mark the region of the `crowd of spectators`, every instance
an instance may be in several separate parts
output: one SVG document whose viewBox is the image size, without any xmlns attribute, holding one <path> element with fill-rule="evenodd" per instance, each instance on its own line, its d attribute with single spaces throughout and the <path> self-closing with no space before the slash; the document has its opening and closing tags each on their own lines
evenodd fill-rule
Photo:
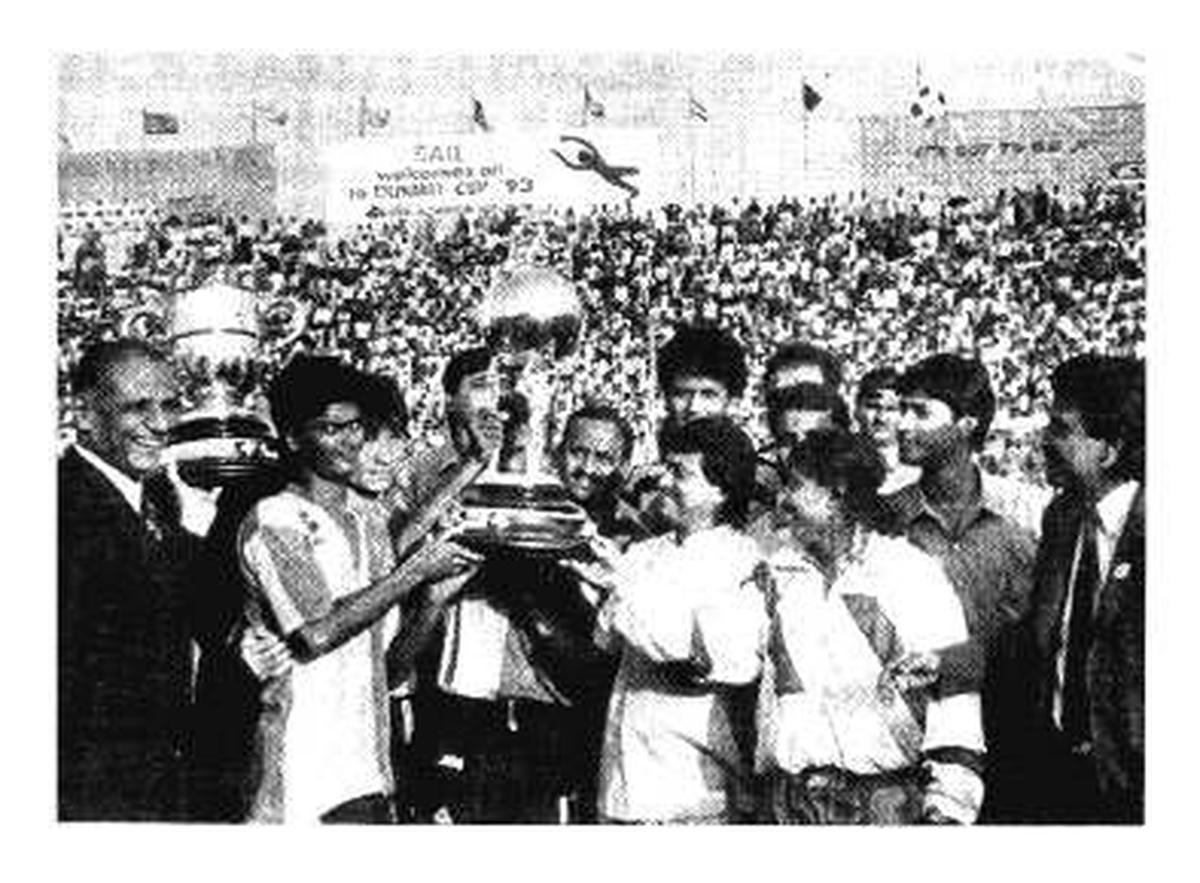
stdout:
<svg viewBox="0 0 1200 883">
<path fill-rule="evenodd" d="M 339 353 L 367 372 L 392 374 L 406 392 L 412 436 L 434 444 L 445 413 L 438 378 L 451 355 L 482 339 L 473 312 L 498 273 L 515 261 L 552 265 L 576 281 L 585 309 L 585 333 L 575 362 L 563 369 L 563 415 L 587 397 L 600 397 L 629 416 L 644 450 L 661 415 L 655 390 L 654 353 L 679 321 L 712 320 L 730 329 L 746 347 L 751 377 L 743 417 L 758 441 L 767 437 L 759 382 L 764 364 L 778 344 L 799 337 L 843 358 L 847 401 L 860 376 L 876 366 L 905 367 L 934 352 L 957 352 L 981 359 L 990 372 L 1000 406 L 984 460 L 992 470 L 1038 480 L 1037 446 L 1030 443 L 1034 417 L 1047 402 L 1049 370 L 1071 355 L 1092 350 L 1142 356 L 1145 342 L 1145 204 L 1141 188 L 1094 188 L 1069 197 L 1041 188 L 998 192 L 991 200 L 934 202 L 919 194 L 737 201 L 721 206 L 599 207 L 585 211 L 524 208 L 473 210 L 342 231 L 295 218 L 152 218 L 143 229 L 107 240 L 96 230 L 59 235 L 58 311 L 61 429 L 65 440 L 74 429 L 66 371 L 87 342 L 132 333 L 154 338 L 166 335 L 170 295 L 216 278 L 261 292 L 267 370 L 274 370 L 296 351 Z"/>
</svg>

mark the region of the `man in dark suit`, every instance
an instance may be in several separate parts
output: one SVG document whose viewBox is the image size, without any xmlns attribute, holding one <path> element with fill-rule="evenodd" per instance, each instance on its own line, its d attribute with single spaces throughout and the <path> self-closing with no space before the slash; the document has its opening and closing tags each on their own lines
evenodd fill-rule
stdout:
<svg viewBox="0 0 1200 883">
<path fill-rule="evenodd" d="M 1045 512 L 1031 611 L 1024 625 L 1019 675 L 1032 702 L 1030 717 L 1016 725 L 1024 734 L 1019 753 L 1028 763 L 1019 790 L 1026 802 L 1013 808 L 1019 820 L 1061 823 L 1142 823 L 1144 802 L 1144 367 L 1140 360 L 1085 354 L 1062 363 L 1051 376 L 1054 397 L 1043 443 L 1048 480 L 1061 491 Z"/>
<path fill-rule="evenodd" d="M 72 382 L 82 406 L 82 439 L 59 460 L 59 570 L 58 779 L 59 815 L 62 820 L 174 820 L 186 818 L 186 754 L 192 661 L 188 574 L 199 544 L 179 526 L 179 500 L 161 468 L 161 455 L 180 402 L 166 356 L 139 340 L 100 343 L 82 356 Z"/>
</svg>

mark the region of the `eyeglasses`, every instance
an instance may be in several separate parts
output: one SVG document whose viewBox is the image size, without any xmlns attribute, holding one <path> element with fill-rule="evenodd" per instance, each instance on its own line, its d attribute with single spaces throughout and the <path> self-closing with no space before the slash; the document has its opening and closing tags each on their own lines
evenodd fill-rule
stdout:
<svg viewBox="0 0 1200 883">
<path fill-rule="evenodd" d="M 311 421 L 308 425 L 309 430 L 326 437 L 332 437 L 350 434 L 365 434 L 366 426 L 362 418 L 353 418 L 345 421 L 319 420 Z"/>
</svg>

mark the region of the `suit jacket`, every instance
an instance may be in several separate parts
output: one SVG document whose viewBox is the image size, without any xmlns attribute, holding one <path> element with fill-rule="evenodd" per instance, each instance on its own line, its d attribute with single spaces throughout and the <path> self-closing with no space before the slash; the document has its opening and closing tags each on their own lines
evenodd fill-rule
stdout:
<svg viewBox="0 0 1200 883">
<path fill-rule="evenodd" d="M 59 661 L 58 673 L 59 815 L 64 820 L 173 820 L 184 816 L 185 757 L 192 669 L 188 569 L 198 551 L 198 541 L 181 530 L 153 539 L 112 482 L 71 449 L 59 460 L 58 531 L 58 593 Z"/>
<path fill-rule="evenodd" d="M 1090 702 L 1091 760 L 1101 804 L 1100 816 L 1112 820 L 1141 821 L 1144 799 L 1144 730 L 1145 534 L 1144 489 L 1138 489 L 1106 574 L 1102 575 L 1085 675 Z M 1083 509 L 1070 495 L 1059 496 L 1047 507 L 1035 573 L 1034 597 L 1026 634 L 1032 649 L 1032 698 L 1034 715 L 1045 732 L 1053 728 L 1052 711 L 1056 679 L 1056 658 L 1061 646 L 1069 577 Z"/>
</svg>

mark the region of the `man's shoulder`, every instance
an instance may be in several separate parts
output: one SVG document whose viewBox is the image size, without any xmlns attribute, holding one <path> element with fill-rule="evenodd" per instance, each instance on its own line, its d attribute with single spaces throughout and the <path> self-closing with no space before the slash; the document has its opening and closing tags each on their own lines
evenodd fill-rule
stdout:
<svg viewBox="0 0 1200 883">
<path fill-rule="evenodd" d="M 880 506 L 885 524 L 889 531 L 905 531 L 909 525 L 924 509 L 924 497 L 918 481 L 914 480 L 889 493 L 881 494 L 879 498 Z"/>
<path fill-rule="evenodd" d="M 243 532 L 262 529 L 296 528 L 302 524 L 305 512 L 310 508 L 309 504 L 297 494 L 285 489 L 258 499 L 249 509 L 242 523 Z"/>
<path fill-rule="evenodd" d="M 98 510 L 111 510 L 115 513 L 130 507 L 119 491 L 97 467 L 90 463 L 73 447 L 63 452 L 57 462 L 59 509 L 60 520 L 78 513 L 93 513 Z M 95 528 L 104 528 L 105 522 L 101 519 L 93 519 Z"/>
</svg>

